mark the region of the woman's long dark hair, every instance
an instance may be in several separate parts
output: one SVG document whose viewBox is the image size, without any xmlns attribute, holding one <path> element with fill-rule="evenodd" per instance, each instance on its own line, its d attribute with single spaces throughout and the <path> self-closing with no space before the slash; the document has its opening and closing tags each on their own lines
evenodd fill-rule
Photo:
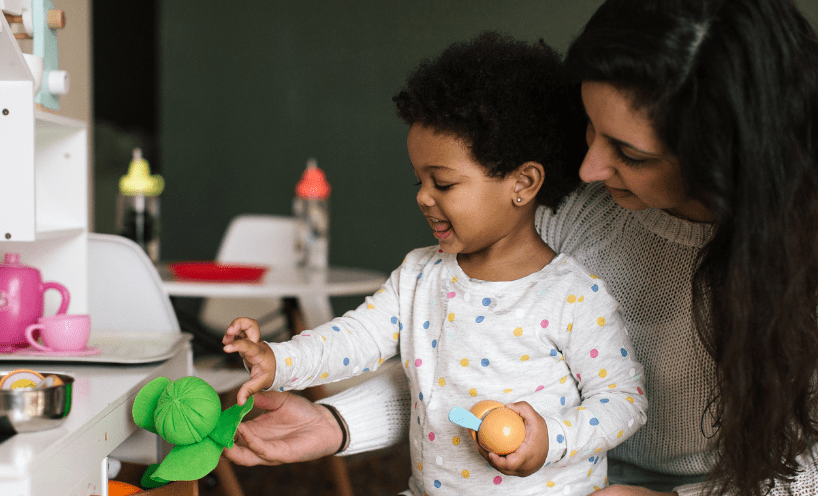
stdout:
<svg viewBox="0 0 818 496">
<path fill-rule="evenodd" d="M 799 470 L 796 457 L 818 438 L 818 395 L 815 376 L 818 363 L 818 233 L 818 36 L 790 0 L 609 0 L 598 10 L 568 51 L 566 64 L 578 80 L 608 82 L 631 97 L 635 109 L 646 109 L 663 143 L 679 158 L 688 194 L 706 204 L 718 222 L 715 236 L 702 252 L 693 281 L 693 316 L 700 337 L 712 356 L 717 369 L 709 409 L 701 419 L 717 428 L 713 445 L 718 459 L 711 473 L 711 490 L 757 495 L 794 478 Z"/>
</svg>

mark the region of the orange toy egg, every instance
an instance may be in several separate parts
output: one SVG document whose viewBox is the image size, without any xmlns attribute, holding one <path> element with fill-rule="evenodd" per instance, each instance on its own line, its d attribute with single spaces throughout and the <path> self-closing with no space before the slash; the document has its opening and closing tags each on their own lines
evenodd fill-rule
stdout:
<svg viewBox="0 0 818 496">
<path fill-rule="evenodd" d="M 142 492 L 142 489 L 138 487 L 124 482 L 118 481 L 108 481 L 108 492 L 109 496 L 127 496 L 135 494 Z"/>
<path fill-rule="evenodd" d="M 501 403 L 493 400 L 484 400 L 475 404 L 469 411 L 482 420 L 477 436 L 474 431 L 470 431 L 472 438 L 477 440 L 486 449 L 499 455 L 505 455 L 515 451 L 522 443 L 525 437 L 525 429 L 523 420 L 518 414 Z"/>
</svg>

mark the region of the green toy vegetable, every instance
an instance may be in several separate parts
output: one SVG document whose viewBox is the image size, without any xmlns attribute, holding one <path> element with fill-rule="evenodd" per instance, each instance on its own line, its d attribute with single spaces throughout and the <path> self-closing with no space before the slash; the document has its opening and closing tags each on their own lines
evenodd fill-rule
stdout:
<svg viewBox="0 0 818 496">
<path fill-rule="evenodd" d="M 164 377 L 159 377 L 146 384 L 136 396 L 133 408 L 133 419 L 138 426 L 156 434 L 175 446 L 160 464 L 149 467 L 142 479 L 142 487 L 157 487 L 172 481 L 201 479 L 215 468 L 224 448 L 232 448 L 236 431 L 241 420 L 252 409 L 253 397 L 249 398 L 244 406 L 234 405 L 221 412 L 221 404 L 217 393 L 207 382 L 197 377 L 184 377 L 174 381 Z"/>
</svg>

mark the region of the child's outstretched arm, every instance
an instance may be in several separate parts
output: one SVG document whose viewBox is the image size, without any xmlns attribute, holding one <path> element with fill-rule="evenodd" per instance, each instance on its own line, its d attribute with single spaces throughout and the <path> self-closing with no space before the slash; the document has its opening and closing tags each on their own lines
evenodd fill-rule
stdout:
<svg viewBox="0 0 818 496">
<path fill-rule="evenodd" d="M 248 398 L 257 392 L 268 389 L 272 386 L 276 373 L 276 365 L 275 354 L 267 343 L 261 341 L 258 323 L 254 319 L 244 318 L 239 318 L 234 320 L 228 328 L 223 339 L 224 351 L 229 353 L 238 352 L 242 357 L 245 363 L 249 367 L 251 378 L 241 386 L 237 395 L 237 403 L 242 406 Z"/>
</svg>

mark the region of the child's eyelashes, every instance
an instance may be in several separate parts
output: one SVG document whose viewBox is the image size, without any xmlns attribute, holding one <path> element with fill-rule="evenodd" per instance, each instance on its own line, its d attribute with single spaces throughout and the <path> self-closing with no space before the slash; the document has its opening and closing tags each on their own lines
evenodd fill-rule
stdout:
<svg viewBox="0 0 818 496">
<path fill-rule="evenodd" d="M 443 185 L 439 184 L 436 182 L 432 183 L 434 184 L 435 189 L 442 191 L 446 191 L 450 189 L 453 185 L 454 184 L 447 184 Z M 418 181 L 413 185 L 417 186 L 421 186 L 422 185 L 422 181 Z"/>
<path fill-rule="evenodd" d="M 420 181 L 416 181 L 418 182 L 414 183 L 414 186 L 419 186 L 423 183 Z"/>
</svg>

